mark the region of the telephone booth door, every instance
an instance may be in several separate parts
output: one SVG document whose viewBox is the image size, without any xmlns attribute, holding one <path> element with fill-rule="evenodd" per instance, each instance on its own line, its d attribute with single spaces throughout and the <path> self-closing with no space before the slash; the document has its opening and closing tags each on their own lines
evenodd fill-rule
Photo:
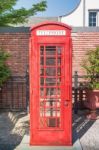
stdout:
<svg viewBox="0 0 99 150">
<path fill-rule="evenodd" d="M 33 27 L 31 32 L 30 47 L 30 144 L 33 145 L 71 145 L 72 143 L 72 133 L 71 128 L 72 130 L 71 107 L 71 47 L 70 28 L 65 25 L 57 23 L 49 23 L 45 24 L 41 24 L 40 26 Z"/>
</svg>

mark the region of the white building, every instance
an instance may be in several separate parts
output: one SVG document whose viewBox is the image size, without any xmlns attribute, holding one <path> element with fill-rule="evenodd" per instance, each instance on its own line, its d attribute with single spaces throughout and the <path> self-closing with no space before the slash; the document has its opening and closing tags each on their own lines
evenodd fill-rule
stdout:
<svg viewBox="0 0 99 150">
<path fill-rule="evenodd" d="M 59 18 L 59 22 L 60 21 L 67 24 L 71 26 L 78 27 L 76 26 L 82 27 L 93 26 L 91 27 L 99 26 L 99 0 L 80 0 L 80 1 L 77 7 L 70 13 L 64 16 L 60 16 Z"/>
</svg>

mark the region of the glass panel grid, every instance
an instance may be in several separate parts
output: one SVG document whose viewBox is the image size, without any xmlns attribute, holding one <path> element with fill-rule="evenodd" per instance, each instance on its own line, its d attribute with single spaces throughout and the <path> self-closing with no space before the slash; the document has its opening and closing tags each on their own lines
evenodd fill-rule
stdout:
<svg viewBox="0 0 99 150">
<path fill-rule="evenodd" d="M 62 78 L 61 74 L 62 64 L 61 66 L 62 54 L 62 47 L 52 46 L 41 46 L 40 49 L 40 120 L 40 128 L 44 129 L 47 128 L 60 128 L 61 126 L 61 107 L 61 78 Z"/>
<path fill-rule="evenodd" d="M 92 11 L 94 12 L 89 12 L 89 26 L 96 26 L 97 18 L 97 12 Z"/>
</svg>

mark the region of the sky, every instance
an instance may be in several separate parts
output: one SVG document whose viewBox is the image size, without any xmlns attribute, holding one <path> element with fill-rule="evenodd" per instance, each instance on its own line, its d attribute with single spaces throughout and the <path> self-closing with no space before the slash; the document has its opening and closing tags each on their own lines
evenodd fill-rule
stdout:
<svg viewBox="0 0 99 150">
<path fill-rule="evenodd" d="M 65 15 L 70 12 L 76 7 L 80 0 L 47 0 L 47 6 L 48 6 L 46 11 L 44 12 L 37 13 L 36 16 L 43 16 L 41 17 L 46 16 L 53 16 L 51 17 Z M 32 4 L 40 2 L 42 0 L 18 0 L 17 5 L 14 7 L 17 9 L 21 7 L 24 7 L 28 9 L 29 8 L 33 5 Z"/>
</svg>

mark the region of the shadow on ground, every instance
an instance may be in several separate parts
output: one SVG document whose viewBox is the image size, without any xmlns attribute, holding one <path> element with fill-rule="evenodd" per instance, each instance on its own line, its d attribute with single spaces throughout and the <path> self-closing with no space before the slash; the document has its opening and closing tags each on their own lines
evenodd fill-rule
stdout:
<svg viewBox="0 0 99 150">
<path fill-rule="evenodd" d="M 83 111 L 79 111 L 78 114 L 73 114 L 73 131 L 74 129 L 73 136 L 75 133 L 75 129 L 79 138 L 80 138 L 88 131 L 90 127 L 94 124 L 95 120 L 93 120 L 87 119 L 86 114 L 87 114 L 87 110 L 81 110 Z M 74 138 L 73 142 L 75 142 L 76 139 Z"/>
<path fill-rule="evenodd" d="M 26 117 L 27 114 L 23 112 L 19 113 L 20 112 L 14 113 L 16 112 L 12 113 L 7 113 L 8 112 L 4 113 L 0 113 L 0 150 L 14 150 L 16 146 L 18 146 L 20 143 L 26 131 L 28 126 L 29 126 L 29 123 Z"/>
</svg>

